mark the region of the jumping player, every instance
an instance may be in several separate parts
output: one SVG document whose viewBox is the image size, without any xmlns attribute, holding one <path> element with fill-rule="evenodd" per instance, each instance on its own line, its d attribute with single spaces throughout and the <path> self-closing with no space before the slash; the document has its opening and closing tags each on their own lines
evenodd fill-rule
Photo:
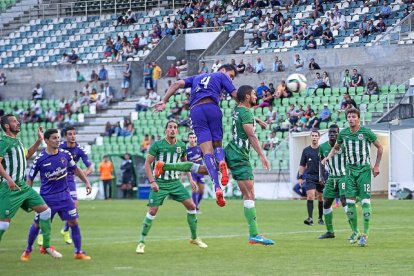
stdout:
<svg viewBox="0 0 414 276">
<path fill-rule="evenodd" d="M 189 133 L 188 135 L 188 139 L 189 143 L 187 149 L 187 159 L 191 162 L 196 163 L 201 165 L 203 163 L 202 158 L 202 153 L 201 149 L 197 144 L 197 138 L 195 134 L 193 133 Z M 192 192 L 192 198 L 196 206 L 197 211 L 199 214 L 199 205 L 201 200 L 202 200 L 204 192 L 205 182 L 204 175 L 202 174 L 195 173 L 191 173 L 193 181 L 195 181 L 199 190 Z"/>
<path fill-rule="evenodd" d="M 347 159 L 346 168 L 346 175 L 347 179 L 346 186 L 346 200 L 348 208 L 347 214 L 350 221 L 353 233 L 350 243 L 358 243 L 361 247 L 366 245 L 369 233 L 370 220 L 372 212 L 370 199 L 371 197 L 371 170 L 374 177 L 378 176 L 380 172 L 379 167 L 383 152 L 383 148 L 376 136 L 371 129 L 360 126 L 360 111 L 354 108 L 351 108 L 346 111 L 347 120 L 350 126 L 342 130 L 339 134 L 335 145 L 326 158 L 321 161 L 324 164 L 329 161 L 339 151 L 342 144 L 344 145 L 346 152 Z M 364 231 L 362 235 L 358 232 L 356 206 L 356 196 L 361 199 L 364 224 Z M 377 155 L 375 164 L 371 169 L 370 156 L 371 143 L 377 148 Z"/>
<path fill-rule="evenodd" d="M 71 155 L 68 151 L 59 148 L 60 142 L 60 136 L 58 129 L 47 129 L 44 134 L 44 139 L 47 146 L 35 159 L 29 174 L 27 182 L 30 187 L 39 171 L 41 181 L 40 194 L 46 202 L 51 207 L 51 219 L 53 219 L 54 215 L 58 214 L 62 220 L 68 221 L 70 227 L 75 249 L 74 258 L 80 260 L 89 260 L 92 258 L 86 255 L 82 250 L 81 245 L 81 234 L 77 219 L 78 215 L 76 207 L 74 202 L 70 195 L 67 182 L 68 171 L 70 170 L 85 183 L 87 194 L 91 194 L 91 185 L 81 169 L 78 168 Z M 36 216 L 34 223 L 30 227 L 27 246 L 21 257 L 21 261 L 27 261 L 31 258 L 32 247 L 39 231 L 39 216 Z M 43 253 L 44 249 L 42 245 L 40 251 Z"/>
<path fill-rule="evenodd" d="M 177 140 L 178 128 L 178 124 L 174 121 L 168 121 L 165 128 L 165 138 L 161 140 L 154 142 L 151 146 L 145 162 L 145 171 L 151 186 L 150 194 L 147 213 L 143 223 L 140 239 L 135 253 L 143 254 L 145 249 L 145 238 L 148 234 L 159 208 L 163 203 L 166 197 L 169 196 L 173 199 L 182 203 L 187 210 L 187 221 L 190 228 L 191 236 L 190 243 L 196 245 L 201 248 L 209 247 L 197 236 L 197 226 L 196 207 L 191 197 L 180 181 L 178 172 L 166 172 L 161 175 L 154 176 L 151 166 L 156 161 L 161 161 L 176 164 L 187 161 L 186 148 L 184 143 Z M 191 177 L 190 172 L 187 175 L 194 192 L 197 187 Z"/>
</svg>

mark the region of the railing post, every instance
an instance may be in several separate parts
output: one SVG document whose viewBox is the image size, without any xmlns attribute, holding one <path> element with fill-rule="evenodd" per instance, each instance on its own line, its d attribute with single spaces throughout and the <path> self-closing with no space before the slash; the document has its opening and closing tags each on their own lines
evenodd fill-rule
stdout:
<svg viewBox="0 0 414 276">
<path fill-rule="evenodd" d="M 117 1 L 115 0 L 115 5 L 114 12 L 116 16 L 117 14 Z"/>
<path fill-rule="evenodd" d="M 86 0 L 85 5 L 85 16 L 87 16 L 88 12 L 88 3 Z"/>
<path fill-rule="evenodd" d="M 99 1 L 100 5 L 100 13 L 99 13 L 101 17 L 102 13 L 102 0 Z"/>
<path fill-rule="evenodd" d="M 390 104 L 389 95 L 390 95 L 388 91 L 387 98 L 387 114 L 389 112 L 390 108 Z"/>
</svg>

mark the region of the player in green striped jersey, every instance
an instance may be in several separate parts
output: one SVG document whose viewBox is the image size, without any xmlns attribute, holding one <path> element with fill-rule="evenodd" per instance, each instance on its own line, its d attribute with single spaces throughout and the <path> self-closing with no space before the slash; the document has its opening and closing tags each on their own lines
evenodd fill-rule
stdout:
<svg viewBox="0 0 414 276">
<path fill-rule="evenodd" d="M 163 203 L 166 197 L 169 196 L 173 199 L 182 203 L 187 210 L 187 221 L 189 225 L 191 233 L 191 238 L 190 243 L 198 246 L 201 248 L 207 248 L 207 246 L 197 235 L 197 228 L 196 207 L 190 195 L 180 181 L 180 173 L 177 171 L 166 171 L 162 174 L 154 177 L 151 165 L 156 161 L 161 161 L 167 163 L 178 163 L 187 161 L 186 150 L 186 145 L 182 142 L 177 140 L 178 128 L 178 124 L 174 121 L 170 121 L 166 123 L 165 134 L 165 138 L 154 143 L 150 148 L 145 163 L 145 172 L 151 185 L 151 189 L 148 206 L 148 211 L 144 220 L 140 239 L 135 253 L 143 254 L 145 246 L 145 238 L 148 234 L 159 208 Z M 192 187 L 193 191 L 197 191 L 197 185 L 192 179 L 191 175 L 188 171 L 187 175 Z M 200 165 L 194 167 L 198 168 Z"/>
<path fill-rule="evenodd" d="M 344 129 L 339 133 L 336 144 L 327 157 L 321 162 L 324 164 L 328 161 L 340 150 L 340 146 L 343 144 L 345 148 L 347 157 L 346 172 L 347 179 L 346 186 L 346 194 L 348 210 L 347 214 L 350 221 L 353 232 L 353 236 L 350 241 L 352 243 L 358 242 L 360 246 L 365 246 L 368 240 L 370 220 L 372 211 L 370 199 L 371 195 L 371 170 L 374 177 L 378 176 L 380 172 L 379 167 L 383 151 L 383 147 L 379 142 L 376 135 L 371 130 L 360 125 L 360 115 L 359 110 L 352 108 L 347 110 L 346 114 L 349 127 Z M 364 224 L 364 231 L 362 235 L 359 234 L 357 226 L 356 197 L 361 198 Z M 377 155 L 375 164 L 371 169 L 370 156 L 370 149 L 372 143 L 377 149 Z"/>
<path fill-rule="evenodd" d="M 38 213 L 40 219 L 39 223 L 44 235 L 44 246 L 46 253 L 56 258 L 60 258 L 63 256 L 50 245 L 51 221 L 51 211 L 39 194 L 26 184 L 25 171 L 27 163 L 27 159 L 30 159 L 37 150 L 43 140 L 43 132 L 40 127 L 37 133 L 38 137 L 37 141 L 26 151 L 17 136 L 20 131 L 20 123 L 12 114 L 8 114 L 1 117 L 0 124 L 5 134 L 0 139 L 0 242 L 3 235 L 8 228 L 11 220 L 17 212 L 20 207 L 26 211 L 34 210 Z"/>
<path fill-rule="evenodd" d="M 347 210 L 345 193 L 346 185 L 346 174 L 345 167 L 346 157 L 344 145 L 343 144 L 337 154 L 326 163 L 329 170 L 329 176 L 325 184 L 323 192 L 324 204 L 323 202 L 325 224 L 327 229 L 327 232 L 319 237 L 318 239 L 335 238 L 334 230 L 332 221 L 333 219 L 332 204 L 335 199 L 339 197 L 346 214 Z M 331 125 L 328 132 L 329 140 L 321 144 L 319 148 L 319 152 L 321 160 L 329 155 L 329 154 L 336 142 L 339 131 L 339 127 L 336 125 Z"/>
</svg>

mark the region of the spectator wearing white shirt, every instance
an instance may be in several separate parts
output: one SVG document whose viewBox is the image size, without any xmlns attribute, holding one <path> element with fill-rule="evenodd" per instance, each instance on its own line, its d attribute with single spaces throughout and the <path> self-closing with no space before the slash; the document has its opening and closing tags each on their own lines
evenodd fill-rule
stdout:
<svg viewBox="0 0 414 276">
<path fill-rule="evenodd" d="M 221 64 L 219 59 L 217 59 L 213 65 L 212 64 L 211 71 L 213 73 L 218 71 L 218 69 L 223 65 Z"/>
<path fill-rule="evenodd" d="M 39 101 L 35 99 L 32 104 L 31 106 L 31 110 L 35 112 L 34 113 L 38 116 L 41 117 L 43 112 L 40 102 L 41 101 Z"/>
<path fill-rule="evenodd" d="M 37 83 L 35 89 L 33 91 L 32 96 L 34 100 L 42 100 L 43 98 L 44 91 L 42 87 L 41 87 L 39 83 Z"/>
<path fill-rule="evenodd" d="M 152 104 L 156 103 L 160 101 L 160 95 L 156 94 L 158 93 L 153 90 L 150 90 L 149 95 L 149 99 L 151 100 Z"/>
<path fill-rule="evenodd" d="M 150 109 L 151 103 L 152 105 L 150 98 L 149 100 L 149 95 L 144 95 L 146 96 L 141 97 L 136 105 L 136 111 L 140 112 L 143 111 L 147 111 L 149 107 Z"/>
<path fill-rule="evenodd" d="M 50 108 L 48 108 L 45 114 L 45 118 L 46 122 L 54 122 L 56 119 L 56 115 L 55 111 L 54 111 Z"/>
<path fill-rule="evenodd" d="M 294 63 L 295 71 L 298 72 L 302 72 L 304 67 L 304 63 L 300 58 L 299 54 L 295 54 L 295 59 Z"/>
<path fill-rule="evenodd" d="M 257 63 L 255 64 L 254 69 L 255 73 L 259 74 L 265 71 L 265 67 L 263 62 L 262 61 L 260 57 L 257 58 Z"/>
</svg>

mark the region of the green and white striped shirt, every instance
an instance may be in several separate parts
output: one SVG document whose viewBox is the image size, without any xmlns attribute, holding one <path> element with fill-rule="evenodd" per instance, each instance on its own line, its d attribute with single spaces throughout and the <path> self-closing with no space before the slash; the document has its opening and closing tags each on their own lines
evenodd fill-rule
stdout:
<svg viewBox="0 0 414 276">
<path fill-rule="evenodd" d="M 345 168 L 346 160 L 346 151 L 343 145 L 342 144 L 340 149 L 334 157 L 329 160 L 327 164 L 329 169 L 329 176 L 336 177 L 338 177 L 345 176 L 346 172 Z M 320 157 L 321 160 L 328 156 L 332 148 L 329 142 L 329 141 L 322 143 L 319 148 Z"/>
<path fill-rule="evenodd" d="M 25 150 L 23 145 L 19 139 L 10 137 L 6 135 L 2 135 L 0 139 L 0 157 L 3 158 L 1 163 L 6 172 L 12 179 L 16 184 L 20 182 L 25 182 L 25 171 L 27 163 Z M 6 182 L 6 180 L 2 177 L 0 177 L 0 182 Z"/>
<path fill-rule="evenodd" d="M 370 166 L 370 152 L 371 144 L 377 140 L 377 136 L 369 129 L 364 127 L 360 127 L 354 134 L 349 127 L 342 130 L 339 134 L 337 140 L 337 144 L 343 144 L 346 150 L 347 164 L 356 167 L 364 167 L 368 165 Z"/>
<path fill-rule="evenodd" d="M 232 115 L 232 139 L 227 146 L 230 147 L 237 153 L 241 155 L 240 156 L 248 159 L 250 151 L 251 145 L 247 135 L 242 125 L 248 124 L 252 124 L 255 130 L 256 121 L 255 123 L 253 112 L 246 107 L 238 106 L 233 109 Z"/>
<path fill-rule="evenodd" d="M 155 161 L 162 161 L 166 163 L 176 163 L 181 162 L 181 158 L 186 155 L 186 146 L 182 141 L 178 141 L 174 144 L 169 144 L 165 138 L 161 140 L 157 141 L 152 144 L 149 150 L 149 154 L 155 157 Z M 164 171 L 166 172 L 156 179 L 158 183 L 161 179 L 161 182 L 165 181 L 167 182 L 172 181 L 176 181 L 180 179 L 180 172 L 176 171 Z"/>
</svg>

